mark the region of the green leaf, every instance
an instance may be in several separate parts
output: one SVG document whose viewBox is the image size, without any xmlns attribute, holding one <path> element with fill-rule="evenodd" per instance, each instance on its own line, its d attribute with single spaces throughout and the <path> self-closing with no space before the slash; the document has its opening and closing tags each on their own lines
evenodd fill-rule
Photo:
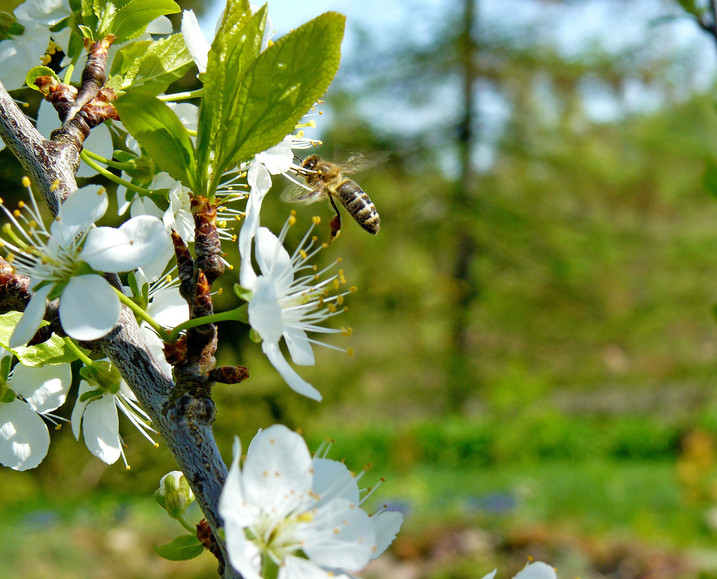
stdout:
<svg viewBox="0 0 717 579">
<path fill-rule="evenodd" d="M 173 561 L 183 561 L 195 558 L 202 554 L 204 548 L 195 535 L 183 535 L 176 538 L 168 544 L 153 547 L 157 554 L 166 559 Z"/>
<path fill-rule="evenodd" d="M 0 316 L 0 346 L 15 355 L 24 366 L 38 367 L 72 362 L 78 357 L 67 347 L 63 339 L 53 334 L 51 338 L 45 342 L 34 346 L 23 346 L 11 350 L 7 345 L 10 337 L 22 314 L 21 312 L 9 312 Z M 48 323 L 43 321 L 42 325 L 44 326 Z"/>
<path fill-rule="evenodd" d="M 59 84 L 61 81 L 55 72 L 51 68 L 44 66 L 36 66 L 29 70 L 26 76 L 26 81 L 27 86 L 39 92 L 42 92 L 39 87 L 35 85 L 34 81 L 39 77 L 44 76 L 52 76 Z"/>
<path fill-rule="evenodd" d="M 179 12 L 181 8 L 172 0 L 131 0 L 119 9 L 115 16 L 109 31 L 117 36 L 120 42 L 130 40 L 139 36 L 144 32 L 148 24 L 158 17 Z"/>
<path fill-rule="evenodd" d="M 229 4 L 211 47 L 208 57 L 207 69 L 203 76 L 204 94 L 199 114 L 198 133 L 198 167 L 201 173 L 199 183 L 205 178 L 212 179 L 211 173 L 221 174 L 226 167 L 223 163 L 231 157 L 231 151 L 226 155 L 226 141 L 231 138 L 224 129 L 227 121 L 233 114 L 240 84 L 251 63 L 255 61 L 260 51 L 267 11 L 263 8 L 252 16 L 248 1 L 229 3 Z"/>
<path fill-rule="evenodd" d="M 226 128 L 227 132 L 236 136 L 236 146 L 231 164 L 235 164 L 275 145 L 293 130 L 298 121 L 327 90 L 339 67 L 341 42 L 343 37 L 345 16 L 334 12 L 327 12 L 288 34 L 261 54 L 244 79 L 236 107 L 236 114 Z"/>
<path fill-rule="evenodd" d="M 153 159 L 159 167 L 194 191 L 193 181 L 196 170 L 193 144 L 187 130 L 175 114 L 167 105 L 150 94 L 139 91 L 132 91 L 119 98 L 115 104 L 125 127 Z"/>
<path fill-rule="evenodd" d="M 79 358 L 71 349 L 67 347 L 63 339 L 54 334 L 50 339 L 40 344 L 33 346 L 24 346 L 13 349 L 16 356 L 24 366 L 37 367 L 41 367 L 47 365 L 54 365 L 72 362 Z M 85 351 L 88 355 L 90 351 Z"/>
<path fill-rule="evenodd" d="M 278 143 L 293 130 L 303 114 L 324 94 L 338 69 L 345 19 L 341 14 L 328 11 L 282 38 L 252 61 L 250 57 L 258 35 L 263 29 L 263 15 L 260 27 L 255 21 L 258 13 L 247 23 L 241 34 L 247 46 L 233 59 L 236 63 L 233 69 L 225 68 L 223 77 L 219 72 L 211 74 L 209 63 L 205 80 L 205 95 L 200 112 L 200 124 L 198 128 L 198 141 L 200 181 L 206 174 L 215 180 L 210 189 L 216 186 L 217 176 L 229 168 Z M 210 61 L 220 59 L 217 69 L 221 71 L 221 54 L 210 53 Z M 229 70 L 237 70 L 236 76 L 232 77 Z M 248 64 L 245 75 L 242 68 Z M 210 165 L 211 152 L 214 156 Z"/>
<path fill-rule="evenodd" d="M 113 77 L 110 81 L 110 85 L 117 91 L 124 90 L 128 88 L 143 90 L 156 95 L 164 92 L 171 83 L 182 77 L 191 66 L 193 62 L 182 35 L 178 33 L 155 41 L 139 41 L 126 46 L 119 50 L 113 61 L 110 73 Z"/>
</svg>

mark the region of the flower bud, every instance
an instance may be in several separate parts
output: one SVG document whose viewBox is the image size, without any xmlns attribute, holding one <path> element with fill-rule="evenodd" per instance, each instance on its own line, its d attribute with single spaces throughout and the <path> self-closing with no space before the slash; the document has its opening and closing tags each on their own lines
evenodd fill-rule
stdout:
<svg viewBox="0 0 717 579">
<path fill-rule="evenodd" d="M 177 519 L 183 515 L 187 507 L 196 499 L 190 487 L 186 478 L 181 471 L 172 471 L 161 478 L 159 488 L 154 492 L 154 497 L 160 506 L 166 510 L 170 517 Z"/>
</svg>

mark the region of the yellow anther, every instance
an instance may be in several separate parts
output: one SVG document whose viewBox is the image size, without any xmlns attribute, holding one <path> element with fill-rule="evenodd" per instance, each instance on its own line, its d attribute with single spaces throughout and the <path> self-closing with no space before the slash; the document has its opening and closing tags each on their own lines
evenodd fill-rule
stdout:
<svg viewBox="0 0 717 579">
<path fill-rule="evenodd" d="M 346 336 L 352 336 L 353 332 L 353 329 L 350 327 L 343 327 L 341 330 L 343 335 Z"/>
<path fill-rule="evenodd" d="M 335 313 L 337 311 L 335 305 L 331 303 L 327 303 L 329 304 L 326 304 L 327 308 L 331 313 Z"/>
<path fill-rule="evenodd" d="M 347 351 L 347 353 L 349 357 L 353 357 L 354 353 L 353 349 L 352 348 L 348 348 Z"/>
<path fill-rule="evenodd" d="M 52 191 L 56 191 L 60 186 L 60 181 L 61 180 L 57 179 L 51 184 L 50 189 Z"/>
<path fill-rule="evenodd" d="M 172 281 L 172 277 L 171 274 L 167 274 L 165 278 L 166 282 L 169 283 Z"/>
<path fill-rule="evenodd" d="M 24 188 L 25 187 L 30 187 L 31 182 L 30 181 L 29 177 L 25 176 L 23 176 L 21 181 Z"/>
<path fill-rule="evenodd" d="M 25 203 L 23 201 L 19 201 L 18 206 L 19 209 L 23 209 L 25 207 Z"/>
<path fill-rule="evenodd" d="M 318 216 L 314 216 L 313 215 L 312 220 L 315 225 L 319 225 L 321 221 L 321 218 Z"/>
<path fill-rule="evenodd" d="M 337 290 L 340 288 L 340 283 L 338 279 L 334 279 L 333 282 L 334 289 Z"/>
<path fill-rule="evenodd" d="M 299 254 L 303 260 L 307 259 L 308 256 L 305 250 L 301 249 L 299 252 Z"/>
<path fill-rule="evenodd" d="M 131 469 L 130 465 L 126 465 L 126 469 L 127 471 L 131 470 Z"/>
<path fill-rule="evenodd" d="M 349 292 L 353 293 L 357 291 L 359 291 L 358 290 L 357 286 L 352 286 L 349 288 Z"/>
<path fill-rule="evenodd" d="M 295 215 L 291 215 L 288 220 L 288 222 L 289 226 L 293 226 L 296 222 L 296 218 Z"/>
<path fill-rule="evenodd" d="M 51 56 L 48 55 L 48 54 L 44 54 L 46 55 L 43 55 L 40 61 L 41 61 L 41 64 L 47 66 L 51 61 Z"/>
<path fill-rule="evenodd" d="M 21 211 L 19 209 L 15 209 L 13 212 L 13 214 L 16 218 L 21 216 Z"/>
<path fill-rule="evenodd" d="M 9 263 L 12 263 L 15 259 L 15 258 L 14 254 L 10 253 L 8 253 L 6 257 L 6 261 Z"/>
<path fill-rule="evenodd" d="M 223 288 L 219 288 L 216 293 L 217 296 L 222 295 L 223 292 Z"/>
<path fill-rule="evenodd" d="M 343 305 L 344 299 L 343 300 L 343 295 L 338 295 L 336 301 L 338 305 Z"/>
</svg>

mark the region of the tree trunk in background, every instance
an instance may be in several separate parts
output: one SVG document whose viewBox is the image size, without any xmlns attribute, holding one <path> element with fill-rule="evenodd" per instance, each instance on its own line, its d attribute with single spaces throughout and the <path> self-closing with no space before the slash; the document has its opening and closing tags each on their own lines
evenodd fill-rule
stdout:
<svg viewBox="0 0 717 579">
<path fill-rule="evenodd" d="M 469 317 L 471 304 L 479 295 L 478 289 L 471 275 L 471 264 L 478 249 L 469 224 L 475 221 L 465 217 L 471 213 L 470 197 L 473 193 L 475 176 L 472 166 L 472 158 L 475 145 L 474 129 L 476 105 L 475 97 L 477 44 L 475 36 L 476 20 L 476 0 L 463 0 L 463 29 L 460 35 L 458 47 L 459 54 L 458 65 L 462 80 L 462 117 L 459 123 L 457 139 L 460 167 L 460 172 L 453 195 L 452 213 L 456 228 L 455 262 L 453 268 L 454 306 L 452 314 L 452 343 L 449 357 L 450 401 L 452 411 L 461 412 L 469 395 L 479 389 L 475 379 L 476 371 L 470 367 L 479 353 L 469 339 Z"/>
</svg>

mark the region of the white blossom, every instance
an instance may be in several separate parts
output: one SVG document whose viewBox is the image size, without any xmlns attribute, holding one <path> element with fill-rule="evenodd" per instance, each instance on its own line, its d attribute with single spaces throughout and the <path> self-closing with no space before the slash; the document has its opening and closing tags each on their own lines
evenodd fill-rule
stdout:
<svg viewBox="0 0 717 579">
<path fill-rule="evenodd" d="M 0 402 L 0 463 L 15 470 L 25 470 L 37 467 L 47 454 L 50 441 L 48 429 L 42 417 L 48 415 L 64 403 L 71 384 L 71 370 L 69 364 L 51 365 L 40 367 L 28 367 L 18 364 L 13 368 L 6 385 L 1 391 L 12 390 L 16 396 L 9 402 Z"/>
<path fill-rule="evenodd" d="M 11 231 L 6 231 L 0 244 L 8 253 L 8 259 L 18 273 L 29 276 L 34 294 L 10 339 L 10 348 L 25 344 L 35 333 L 39 327 L 45 312 L 47 298 L 60 297 L 59 315 L 62 326 L 69 336 L 79 340 L 91 340 L 101 338 L 113 328 L 120 316 L 120 301 L 113 288 L 98 272 L 119 272 L 132 270 L 152 261 L 166 243 L 166 234 L 162 222 L 157 218 L 146 216 L 131 219 L 118 228 L 91 226 L 105 213 L 108 204 L 106 192 L 97 186 L 88 186 L 74 192 L 60 208 L 49 229 L 44 226 L 37 204 L 31 194 L 31 205 L 23 205 L 14 214 L 2 207 L 14 227 Z"/>
<path fill-rule="evenodd" d="M 219 502 L 219 511 L 224 523 L 227 549 L 231 565 L 246 579 L 259 579 L 266 566 L 276 566 L 279 579 L 296 579 L 308 577 L 328 577 L 361 568 L 383 551 L 388 544 L 377 545 L 377 524 L 383 536 L 395 536 L 401 521 L 400 515 L 375 521 L 360 507 L 362 500 L 356 477 L 341 463 L 324 458 L 312 458 L 301 436 L 282 425 L 275 425 L 258 433 L 249 446 L 244 464 L 240 468 L 241 442 L 235 438 L 233 462 Z"/>
<path fill-rule="evenodd" d="M 266 228 L 260 226 L 253 237 L 249 239 L 249 248 L 241 242 L 245 228 L 254 226 L 248 215 L 240 236 L 240 252 L 241 256 L 240 285 L 251 292 L 248 308 L 249 323 L 262 339 L 262 350 L 290 387 L 297 392 L 315 400 L 321 400 L 321 395 L 313 386 L 301 378 L 286 360 L 280 348 L 281 338 L 285 342 L 293 362 L 299 365 L 313 365 L 315 361 L 311 344 L 317 344 L 333 347 L 309 337 L 306 332 L 321 333 L 351 333 L 346 329 L 327 328 L 319 324 L 342 311 L 343 296 L 351 291 L 330 295 L 328 289 L 338 290 L 345 281 L 341 270 L 321 281 L 321 276 L 338 263 L 334 263 L 320 272 L 308 261 L 325 246 L 313 247 L 317 239 L 310 237 L 313 224 L 291 256 L 282 245 L 289 227 L 296 220 L 292 215 L 278 238 Z M 252 269 L 251 241 L 254 245 L 254 257 L 259 267 L 259 275 Z"/>
<path fill-rule="evenodd" d="M 77 400 L 71 416 L 71 425 L 74 436 L 78 440 L 82 430 L 86 445 L 90 452 L 107 464 L 112 464 L 122 456 L 126 466 L 127 464 L 119 431 L 118 408 L 130 421 L 152 444 L 156 445 L 147 432 L 156 432 L 150 425 L 150 417 L 137 405 L 137 399 L 124 381 L 119 382 L 116 392 L 107 391 L 82 379 L 80 383 Z"/>
<path fill-rule="evenodd" d="M 558 579 L 554 568 L 542 562 L 531 562 L 526 565 L 525 568 L 515 575 L 513 579 Z M 494 570 L 491 572 L 484 576 L 483 579 L 494 579 L 494 578 L 498 570 Z"/>
</svg>

